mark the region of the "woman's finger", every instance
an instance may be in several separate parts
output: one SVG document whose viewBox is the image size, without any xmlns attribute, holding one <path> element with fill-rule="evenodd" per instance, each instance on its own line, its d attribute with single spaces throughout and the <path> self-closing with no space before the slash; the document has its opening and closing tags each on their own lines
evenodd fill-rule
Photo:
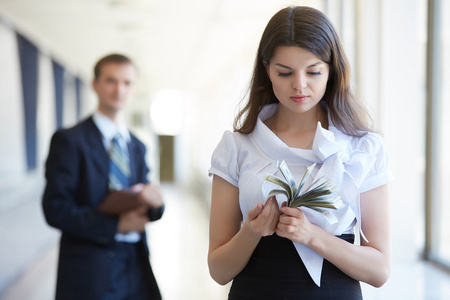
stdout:
<svg viewBox="0 0 450 300">
<path fill-rule="evenodd" d="M 303 213 L 300 208 L 285 207 L 287 206 L 283 207 L 280 210 L 283 214 L 294 217 L 300 217 L 304 214 Z"/>
<path fill-rule="evenodd" d="M 247 215 L 250 220 L 252 220 L 258 217 L 262 211 L 263 209 L 263 205 L 260 203 L 258 203 L 256 207 L 250 210 L 249 209 L 248 215 Z"/>
</svg>

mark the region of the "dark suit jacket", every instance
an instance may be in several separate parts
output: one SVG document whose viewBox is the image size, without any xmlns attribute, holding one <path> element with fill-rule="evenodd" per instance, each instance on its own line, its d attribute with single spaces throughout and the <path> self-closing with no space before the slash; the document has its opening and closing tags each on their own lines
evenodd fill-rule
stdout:
<svg viewBox="0 0 450 300">
<path fill-rule="evenodd" d="M 62 231 L 57 283 L 56 299 L 100 299 L 108 287 L 108 277 L 111 261 L 114 257 L 113 247 L 115 242 L 114 238 L 119 218 L 98 213 L 96 209 L 108 193 L 108 170 L 109 164 L 108 155 L 103 144 L 101 134 L 90 116 L 88 119 L 71 128 L 57 131 L 52 138 L 50 149 L 46 165 L 46 175 L 47 183 L 43 198 L 43 210 L 48 223 Z M 145 146 L 133 134 L 129 144 L 130 164 L 132 176 L 131 183 L 147 183 L 148 168 L 145 161 Z M 152 222 L 162 217 L 163 208 L 149 210 L 149 216 Z M 148 250 L 144 232 L 142 238 L 143 242 L 139 244 L 148 263 Z M 151 272 L 149 264 L 144 267 Z"/>
</svg>

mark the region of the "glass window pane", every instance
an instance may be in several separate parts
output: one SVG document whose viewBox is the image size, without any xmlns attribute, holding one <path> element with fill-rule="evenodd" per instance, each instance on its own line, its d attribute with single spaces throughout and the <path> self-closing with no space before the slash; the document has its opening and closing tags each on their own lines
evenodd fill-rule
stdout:
<svg viewBox="0 0 450 300">
<path fill-rule="evenodd" d="M 441 92 L 439 101 L 440 113 L 439 144 L 438 142 L 439 152 L 439 174 L 438 174 L 440 199 L 436 199 L 439 214 L 438 218 L 437 239 L 437 252 L 440 259 L 449 264 L 450 264 L 450 236 L 449 232 L 450 224 L 450 193 L 448 190 L 450 183 L 450 85 L 448 84 L 450 81 L 450 17 L 450 0 L 441 0 L 441 24 L 440 28 L 441 32 L 441 47 L 440 51 L 441 55 Z"/>
</svg>

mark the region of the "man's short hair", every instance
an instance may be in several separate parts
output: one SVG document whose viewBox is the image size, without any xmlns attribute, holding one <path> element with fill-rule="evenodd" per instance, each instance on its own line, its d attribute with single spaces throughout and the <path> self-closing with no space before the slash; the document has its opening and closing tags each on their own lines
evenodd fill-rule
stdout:
<svg viewBox="0 0 450 300">
<path fill-rule="evenodd" d="M 124 64 L 128 63 L 134 65 L 134 64 L 131 59 L 121 54 L 110 54 L 100 59 L 96 64 L 94 68 L 94 75 L 97 80 L 100 76 L 101 70 L 103 66 L 109 63 L 115 63 Z"/>
</svg>

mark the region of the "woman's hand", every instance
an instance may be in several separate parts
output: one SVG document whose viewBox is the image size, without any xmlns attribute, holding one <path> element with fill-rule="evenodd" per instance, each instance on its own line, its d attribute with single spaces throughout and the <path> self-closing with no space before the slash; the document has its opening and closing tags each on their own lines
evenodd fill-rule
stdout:
<svg viewBox="0 0 450 300">
<path fill-rule="evenodd" d="M 300 244 L 307 245 L 310 241 L 312 236 L 313 226 L 304 214 L 301 209 L 288 207 L 286 206 L 286 202 L 284 202 L 280 210 L 282 214 L 279 219 L 278 225 L 276 230 L 277 236 L 283 237 Z"/>
<path fill-rule="evenodd" d="M 280 215 L 279 207 L 275 197 L 272 197 L 267 200 L 265 205 L 258 203 L 256 207 L 252 209 L 248 212 L 246 221 L 244 226 L 248 226 L 252 232 L 259 234 L 261 236 L 268 236 L 273 234 L 276 230 Z"/>
</svg>

